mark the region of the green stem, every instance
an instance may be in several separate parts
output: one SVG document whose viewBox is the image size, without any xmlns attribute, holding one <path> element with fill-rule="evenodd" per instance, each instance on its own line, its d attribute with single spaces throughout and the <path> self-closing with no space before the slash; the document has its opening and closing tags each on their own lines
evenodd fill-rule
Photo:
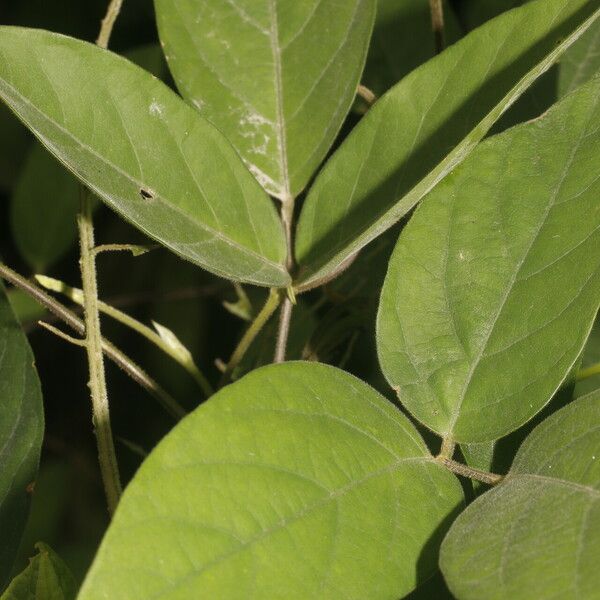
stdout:
<svg viewBox="0 0 600 600">
<path fill-rule="evenodd" d="M 435 459 L 451 471 L 456 474 L 485 483 L 489 485 L 498 485 L 504 478 L 504 476 L 472 468 L 448 458 L 439 456 Z"/>
<path fill-rule="evenodd" d="M 448 437 L 443 437 L 439 457 L 443 458 L 452 459 L 455 449 L 456 445 L 453 439 Z"/>
<path fill-rule="evenodd" d="M 80 264 L 82 280 L 86 346 L 89 370 L 89 387 L 92 401 L 93 421 L 96 437 L 101 473 L 110 514 L 114 514 L 122 491 L 111 426 L 108 399 L 99 315 L 97 278 L 94 249 L 94 235 L 91 205 L 88 189 L 81 187 L 81 211 L 77 218 L 80 242 Z"/>
<path fill-rule="evenodd" d="M 597 363 L 587 368 L 579 370 L 576 376 L 576 381 L 580 381 L 600 374 L 600 363 Z"/>
<path fill-rule="evenodd" d="M 434 36 L 436 53 L 440 53 L 445 47 L 444 30 L 444 23 L 443 0 L 429 0 L 430 7 L 432 28 Z"/>
<path fill-rule="evenodd" d="M 289 291 L 287 296 L 282 303 L 278 327 L 274 359 L 275 363 L 284 362 L 285 358 L 293 307 Z M 288 272 L 292 272 L 294 266 L 293 243 L 293 229 L 294 199 L 290 196 L 282 200 L 281 213 L 281 218 L 285 231 L 287 250 L 287 258 L 286 265 Z M 293 294 L 293 288 L 290 288 L 291 293 Z"/>
<path fill-rule="evenodd" d="M 99 311 L 135 331 L 156 346 L 183 367 L 197 383 L 207 398 L 214 393 L 211 385 L 195 363 L 190 353 L 182 347 L 178 349 L 168 343 L 155 331 L 124 312 L 110 305 L 99 300 L 98 305 Z M 61 281 L 38 274 L 36 278 L 41 285 L 47 289 L 64 295 L 75 303 L 83 306 L 83 290 L 71 287 Z"/>
<path fill-rule="evenodd" d="M 276 310 L 280 303 L 280 293 L 275 289 L 271 289 L 267 299 L 263 307 L 248 328 L 232 354 L 223 373 L 220 384 L 221 387 L 226 384 L 233 371 L 239 364 L 250 346 L 258 334 Z"/>
<path fill-rule="evenodd" d="M 173 398 L 140 367 L 130 358 L 106 339 L 102 337 L 102 348 L 105 355 L 142 387 L 148 391 L 169 412 L 178 419 L 184 417 L 186 412 Z M 0 278 L 4 279 L 27 294 L 53 314 L 81 336 L 85 335 L 85 326 L 83 321 L 66 307 L 28 280 L 0 262 Z"/>
</svg>

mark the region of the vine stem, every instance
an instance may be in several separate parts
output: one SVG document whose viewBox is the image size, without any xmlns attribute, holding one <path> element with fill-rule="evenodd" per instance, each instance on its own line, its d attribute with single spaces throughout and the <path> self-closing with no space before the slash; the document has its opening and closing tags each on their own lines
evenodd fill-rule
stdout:
<svg viewBox="0 0 600 600">
<path fill-rule="evenodd" d="M 429 0 L 430 7 L 432 28 L 434 36 L 436 53 L 438 54 L 445 48 L 444 22 L 443 0 Z"/>
<path fill-rule="evenodd" d="M 91 205 L 88 189 L 81 186 L 81 208 L 77 218 L 80 243 L 80 263 L 82 283 L 86 347 L 89 370 L 89 387 L 92 401 L 93 421 L 97 442 L 100 468 L 110 514 L 112 515 L 116 509 L 122 490 L 111 427 L 100 324 L 96 266 L 94 248 L 94 234 Z"/>
<path fill-rule="evenodd" d="M 123 0 L 111 0 L 107 9 L 105 16 L 101 22 L 101 28 L 95 44 L 104 49 L 108 47 L 109 42 L 115 22 L 119 15 L 122 6 Z"/>
<path fill-rule="evenodd" d="M 98 302 L 98 294 L 94 232 L 91 201 L 88 189 L 80 185 L 81 208 L 77 217 L 80 245 L 80 266 L 82 282 L 86 348 L 89 368 L 89 387 L 92 401 L 93 421 L 96 436 L 100 468 L 109 511 L 112 517 L 116 509 L 122 490 L 111 427 L 102 343 Z M 96 44 L 103 49 L 107 48 L 115 22 L 121 10 L 122 0 L 111 0 L 101 26 Z"/>
<path fill-rule="evenodd" d="M 277 334 L 277 338 L 273 362 L 280 363 L 285 361 L 287 345 L 293 308 L 293 304 L 289 292 L 282 303 Z M 281 215 L 282 221 L 285 231 L 287 250 L 287 257 L 286 266 L 290 274 L 294 266 L 293 245 L 293 227 L 294 199 L 290 196 L 282 200 Z"/>
<path fill-rule="evenodd" d="M 274 289 L 270 289 L 268 297 L 263 307 L 248 328 L 232 354 L 224 370 L 221 378 L 220 387 L 226 384 L 235 368 L 239 365 L 246 352 L 258 334 L 273 314 L 277 309 L 280 303 L 280 294 L 278 290 Z"/>
<path fill-rule="evenodd" d="M 454 473 L 472 479 L 491 485 L 498 485 L 504 478 L 504 476 L 476 469 L 442 456 L 439 456 L 435 459 Z"/>
</svg>

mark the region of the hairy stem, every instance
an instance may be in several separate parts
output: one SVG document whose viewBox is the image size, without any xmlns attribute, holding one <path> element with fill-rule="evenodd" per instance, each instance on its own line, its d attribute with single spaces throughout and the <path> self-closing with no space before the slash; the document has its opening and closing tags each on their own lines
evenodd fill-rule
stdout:
<svg viewBox="0 0 600 600">
<path fill-rule="evenodd" d="M 96 43 L 99 47 L 107 49 L 114 25 L 122 7 L 123 0 L 111 0 L 101 24 L 101 28 L 97 38 Z"/>
<path fill-rule="evenodd" d="M 444 24 L 443 0 L 429 0 L 431 16 L 432 29 L 434 36 L 436 53 L 439 53 L 445 48 Z"/>
<path fill-rule="evenodd" d="M 280 293 L 275 289 L 270 289 L 268 298 L 263 307 L 246 331 L 230 358 L 222 375 L 220 385 L 221 387 L 226 384 L 235 368 L 239 365 L 246 352 L 258 334 L 276 310 L 280 303 Z"/>
<path fill-rule="evenodd" d="M 377 98 L 374 92 L 366 86 L 360 83 L 357 88 L 357 95 L 361 98 L 370 106 L 377 100 Z"/>
<path fill-rule="evenodd" d="M 81 209 L 77 219 L 80 242 L 80 264 L 82 281 L 86 347 L 89 371 L 89 387 L 92 401 L 93 421 L 96 436 L 100 467 L 103 482 L 109 510 L 112 515 L 116 509 L 122 490 L 111 427 L 100 326 L 96 267 L 94 249 L 94 235 L 91 205 L 88 189 L 81 187 Z"/>
<path fill-rule="evenodd" d="M 135 381 L 162 404 L 167 411 L 177 418 L 185 416 L 186 412 L 173 398 L 140 367 L 130 358 L 106 339 L 102 337 L 102 348 L 105 355 Z M 0 263 L 0 277 L 26 293 L 44 307 L 58 319 L 65 323 L 78 334 L 83 336 L 85 332 L 84 322 L 74 313 L 43 290 L 4 264 Z"/>
<path fill-rule="evenodd" d="M 183 367 L 197 383 L 206 397 L 212 395 L 213 389 L 204 375 L 197 366 L 189 352 L 183 352 L 167 342 L 154 330 L 122 311 L 102 301 L 98 301 L 99 311 L 135 331 L 156 346 Z M 47 289 L 62 294 L 79 305 L 83 305 L 83 291 L 73 288 L 62 282 L 45 276 L 40 275 L 35 277 L 41 285 Z"/>
<path fill-rule="evenodd" d="M 439 456 L 445 458 L 451 459 L 453 457 L 456 444 L 452 439 L 448 437 L 443 437 L 442 443 Z"/>
<path fill-rule="evenodd" d="M 282 304 L 280 314 L 278 332 L 275 351 L 274 360 L 275 363 L 281 363 L 285 361 L 292 313 L 293 308 L 293 304 L 290 298 L 286 296 Z"/>
<path fill-rule="evenodd" d="M 293 304 L 290 298 L 286 297 L 282 303 L 277 334 L 277 338 L 274 358 L 274 362 L 279 363 L 285 361 L 285 357 L 292 313 L 293 308 Z M 292 272 L 294 266 L 293 243 L 293 229 L 294 199 L 289 197 L 282 202 L 281 213 L 281 218 L 285 230 L 287 250 L 287 259 L 286 264 L 288 272 Z"/>
<path fill-rule="evenodd" d="M 472 468 L 448 458 L 441 456 L 439 456 L 435 459 L 454 473 L 468 478 L 476 480 L 489 485 L 498 485 L 504 478 L 504 476 Z"/>
</svg>

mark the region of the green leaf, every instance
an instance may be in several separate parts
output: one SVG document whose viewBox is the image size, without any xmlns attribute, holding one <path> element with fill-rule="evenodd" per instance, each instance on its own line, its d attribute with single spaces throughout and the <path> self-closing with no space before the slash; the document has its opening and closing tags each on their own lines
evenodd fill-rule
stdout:
<svg viewBox="0 0 600 600">
<path fill-rule="evenodd" d="M 435 570 L 437 544 L 450 518 L 463 502 L 459 481 L 437 464 L 409 420 L 370 387 L 338 369 L 315 363 L 292 362 L 260 368 L 221 391 L 179 424 L 150 455 L 128 487 L 82 589 L 79 600 L 102 598 L 154 599 L 195 598 L 355 598 L 384 599 L 402 597 Z"/>
<path fill-rule="evenodd" d="M 365 59 L 375 14 L 376 0 L 312 0 L 299 2 L 286 0 L 155 0 L 159 31 L 169 65 L 182 95 L 230 139 L 258 180 L 269 193 L 283 200 L 297 196 L 307 184 L 332 144 L 353 101 Z"/>
<path fill-rule="evenodd" d="M 435 56 L 435 42 L 431 24 L 431 14 L 428 0 L 378 0 L 376 19 L 362 82 L 377 95 L 382 94 L 415 68 Z M 459 38 L 458 26 L 454 14 L 446 2 L 444 14 L 444 32 L 447 45 Z"/>
<path fill-rule="evenodd" d="M 434 431 L 460 442 L 479 442 L 499 438 L 526 422 L 547 403 L 567 375 L 582 350 L 600 301 L 600 179 L 597 168 L 600 158 L 600 76 L 555 106 L 545 117 L 487 140 L 426 199 L 403 231 L 393 254 L 383 290 L 378 319 L 378 349 L 383 372 L 410 412 Z"/>
<path fill-rule="evenodd" d="M 427 193 L 464 160 L 500 116 L 600 15 L 597 0 L 539 0 L 501 16 L 478 29 L 406 77 L 375 104 L 324 168 L 310 192 L 300 216 L 296 241 L 296 258 L 301 267 L 298 286 L 301 290 L 313 287 L 335 274 L 362 248 L 410 211 Z"/>
<path fill-rule="evenodd" d="M 143 231 L 181 256 L 221 276 L 263 285 L 284 286 L 290 281 L 284 265 L 286 251 L 284 233 L 274 206 L 247 171 L 233 149 L 222 135 L 157 79 L 124 59 L 90 44 L 49 32 L 2 26 L 0 30 L 0 96 L 56 157 L 110 206 Z"/>
<path fill-rule="evenodd" d="M 559 93 L 562 96 L 567 94 L 589 80 L 594 75 L 600 71 L 600 22 L 596 22 L 569 50 L 563 57 L 560 64 L 558 87 Z"/>
<path fill-rule="evenodd" d="M 442 545 L 440 563 L 447 582 L 454 595 L 461 600 L 555 598 L 596 598 L 600 587 L 600 572 L 597 561 L 600 551 L 600 438 L 600 394 L 595 393 L 573 403 L 553 415 L 535 429 L 519 450 L 509 474 L 501 484 L 475 501 L 456 520 Z"/>
<path fill-rule="evenodd" d="M 67 171 L 40 145 L 33 144 L 17 181 L 11 201 L 11 226 L 13 237 L 20 253 L 34 271 L 43 272 L 65 254 L 70 248 L 77 237 L 76 216 L 79 205 L 79 185 L 76 179 Z"/>
<path fill-rule="evenodd" d="M 32 352 L 9 304 L 3 288 L 0 282 L 0 483 L 0 585 L 0 590 L 10 573 L 26 521 L 29 508 L 31 490 L 29 486 L 34 482 L 38 466 L 44 427 L 44 419 L 40 385 L 34 365 Z"/>
<path fill-rule="evenodd" d="M 77 592 L 77 584 L 68 567 L 50 547 L 42 543 L 37 543 L 38 554 L 30 560 L 30 563 L 24 571 L 15 578 L 2 596 L 0 600 L 74 600 Z"/>
</svg>

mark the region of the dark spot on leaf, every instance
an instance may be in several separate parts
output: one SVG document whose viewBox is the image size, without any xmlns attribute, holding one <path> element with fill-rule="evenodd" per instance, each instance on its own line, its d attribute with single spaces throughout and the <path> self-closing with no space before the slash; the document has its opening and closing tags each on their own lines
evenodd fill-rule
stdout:
<svg viewBox="0 0 600 600">
<path fill-rule="evenodd" d="M 141 188 L 139 193 L 142 198 L 148 200 L 148 199 L 152 199 L 154 198 L 154 194 L 150 191 L 146 189 L 142 188 Z"/>
<path fill-rule="evenodd" d="M 35 486 L 35 481 L 31 481 L 26 487 L 26 491 L 28 494 L 32 494 L 34 492 Z"/>
</svg>

